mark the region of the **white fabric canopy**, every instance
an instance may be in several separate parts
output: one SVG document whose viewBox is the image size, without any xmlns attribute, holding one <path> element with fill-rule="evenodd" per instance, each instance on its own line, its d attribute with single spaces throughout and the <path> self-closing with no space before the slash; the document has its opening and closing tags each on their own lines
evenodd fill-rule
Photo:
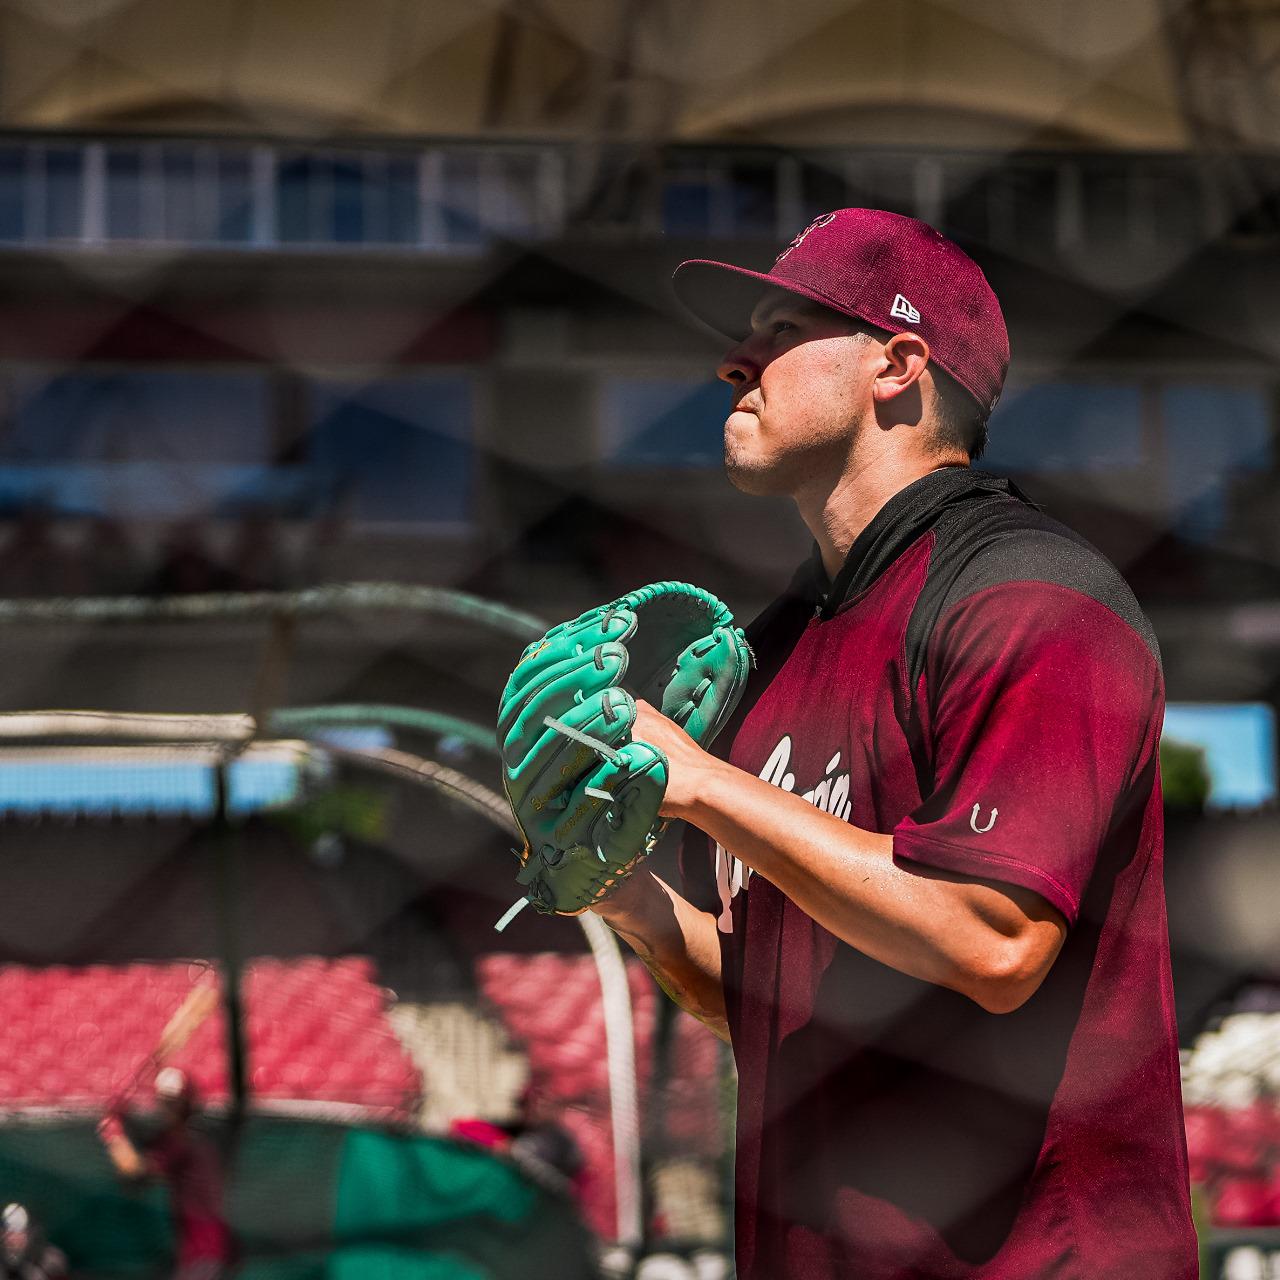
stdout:
<svg viewBox="0 0 1280 1280">
<path fill-rule="evenodd" d="M 911 7 L 845 0 L 561 0 L 362 0 L 242 0 L 238 3 L 176 0 L 4 0 L 0 5 L 0 121 L 8 128 L 199 130 L 332 137 L 347 134 L 556 137 L 1000 147 L 1070 145 L 1183 150 L 1189 142 L 1163 0 L 924 0 Z M 1253 46 L 1272 38 L 1280 18 L 1259 16 L 1246 25 Z"/>
</svg>

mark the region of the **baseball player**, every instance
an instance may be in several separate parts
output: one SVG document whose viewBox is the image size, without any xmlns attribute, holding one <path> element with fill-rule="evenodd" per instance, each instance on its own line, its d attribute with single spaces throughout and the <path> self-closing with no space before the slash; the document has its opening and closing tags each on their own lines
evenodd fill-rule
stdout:
<svg viewBox="0 0 1280 1280">
<path fill-rule="evenodd" d="M 739 1075 L 736 1231 L 740 1280 L 1190 1280 L 1196 1273 L 1161 874 L 1162 818 L 1158 760 L 1164 689 L 1155 637 L 1124 582 L 1100 553 L 1029 503 L 1010 482 L 973 470 L 1008 367 L 1008 339 L 999 304 L 979 268 L 927 224 L 885 212 L 847 208 L 815 219 L 764 274 L 706 260 L 682 264 L 674 283 L 683 305 L 733 341 L 717 371 L 734 392 L 724 437 L 727 474 L 744 493 L 790 496 L 816 542 L 811 560 L 748 631 L 758 665 L 713 755 L 643 702 L 632 735 L 663 751 L 670 767 L 662 814 L 687 821 L 684 894 L 641 868 L 595 907 L 681 1003 L 732 1042 Z"/>
<path fill-rule="evenodd" d="M 67 1260 L 62 1251 L 47 1243 L 43 1232 L 26 1207 L 22 1203 L 14 1202 L 5 1206 L 0 1215 L 0 1280 L 60 1280 L 67 1275 Z"/>
<path fill-rule="evenodd" d="M 224 1217 L 221 1161 L 210 1139 L 192 1131 L 189 1122 L 199 1102 L 194 1085 L 181 1069 L 167 1065 L 156 1074 L 154 1088 L 160 1123 L 159 1133 L 140 1150 L 126 1133 L 120 1108 L 113 1108 L 99 1125 L 99 1133 L 111 1161 L 119 1173 L 131 1182 L 160 1177 L 168 1185 L 177 1246 L 176 1280 L 217 1280 L 230 1274 L 236 1253 L 233 1236 Z"/>
</svg>

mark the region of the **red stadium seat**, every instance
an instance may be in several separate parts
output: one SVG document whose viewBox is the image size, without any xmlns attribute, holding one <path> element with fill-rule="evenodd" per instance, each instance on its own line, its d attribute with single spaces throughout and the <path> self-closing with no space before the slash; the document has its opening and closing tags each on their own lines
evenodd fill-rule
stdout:
<svg viewBox="0 0 1280 1280">
<path fill-rule="evenodd" d="M 184 961 L 167 964 L 34 969 L 0 965 L 0 1005 L 6 1016 L 0 1030 L 0 1105 L 102 1107 L 147 1058 L 165 1026 L 206 970 Z M 294 961 L 263 959 L 248 966 L 245 976 L 249 1065 L 254 1092 L 269 1098 L 338 1098 L 387 1113 L 390 1096 L 398 1115 L 417 1097 L 421 1080 L 385 1018 L 386 994 L 375 982 L 372 962 L 365 957 L 330 961 L 306 958 Z M 173 1061 L 190 1072 L 207 1099 L 225 1098 L 228 1086 L 224 1019 L 216 1014 L 200 1025 Z"/>
<path fill-rule="evenodd" d="M 1214 1205 L 1214 1219 L 1220 1227 L 1260 1227 L 1270 1225 L 1274 1220 L 1273 1189 L 1267 1179 L 1259 1177 L 1229 1177 L 1220 1184 Z"/>
</svg>

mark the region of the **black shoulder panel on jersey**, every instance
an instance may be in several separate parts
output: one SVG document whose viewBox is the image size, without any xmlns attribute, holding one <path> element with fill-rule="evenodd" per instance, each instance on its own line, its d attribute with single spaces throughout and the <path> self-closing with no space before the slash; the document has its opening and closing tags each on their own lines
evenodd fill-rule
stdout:
<svg viewBox="0 0 1280 1280">
<path fill-rule="evenodd" d="M 733 713 L 718 735 L 712 752 L 726 758 L 743 722 L 760 697 L 773 681 L 814 614 L 818 597 L 818 578 L 821 573 L 821 563 L 816 554 L 798 568 L 786 590 L 745 627 L 745 634 L 755 659 L 754 667 L 749 674 L 746 687 Z"/>
<path fill-rule="evenodd" d="M 1077 591 L 1101 604 L 1129 625 L 1159 662 L 1157 638 L 1127 584 L 1106 558 L 1079 535 L 1032 506 L 1009 497 L 996 495 L 947 510 L 934 527 L 934 541 L 927 578 L 914 609 L 906 632 L 906 658 L 911 690 L 916 690 L 923 671 L 928 643 L 938 620 L 955 604 L 981 590 L 1007 582 L 1027 581 L 1051 583 Z"/>
</svg>

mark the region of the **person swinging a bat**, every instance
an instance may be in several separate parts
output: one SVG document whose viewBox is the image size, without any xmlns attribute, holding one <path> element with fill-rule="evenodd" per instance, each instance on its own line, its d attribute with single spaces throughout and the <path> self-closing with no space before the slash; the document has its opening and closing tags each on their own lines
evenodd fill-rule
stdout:
<svg viewBox="0 0 1280 1280">
<path fill-rule="evenodd" d="M 223 1164 L 215 1144 L 189 1124 L 199 1105 L 198 1091 L 184 1070 L 163 1063 L 188 1037 L 218 1002 L 216 988 L 199 986 L 174 1016 L 144 1068 L 157 1068 L 153 1086 L 155 1109 L 145 1140 L 132 1137 L 125 1121 L 127 1099 L 146 1072 L 140 1072 L 111 1105 L 97 1128 L 107 1154 L 118 1173 L 131 1183 L 162 1179 L 168 1186 L 175 1237 L 176 1267 L 173 1280 L 223 1280 L 231 1275 L 238 1251 L 223 1209 Z"/>
</svg>

